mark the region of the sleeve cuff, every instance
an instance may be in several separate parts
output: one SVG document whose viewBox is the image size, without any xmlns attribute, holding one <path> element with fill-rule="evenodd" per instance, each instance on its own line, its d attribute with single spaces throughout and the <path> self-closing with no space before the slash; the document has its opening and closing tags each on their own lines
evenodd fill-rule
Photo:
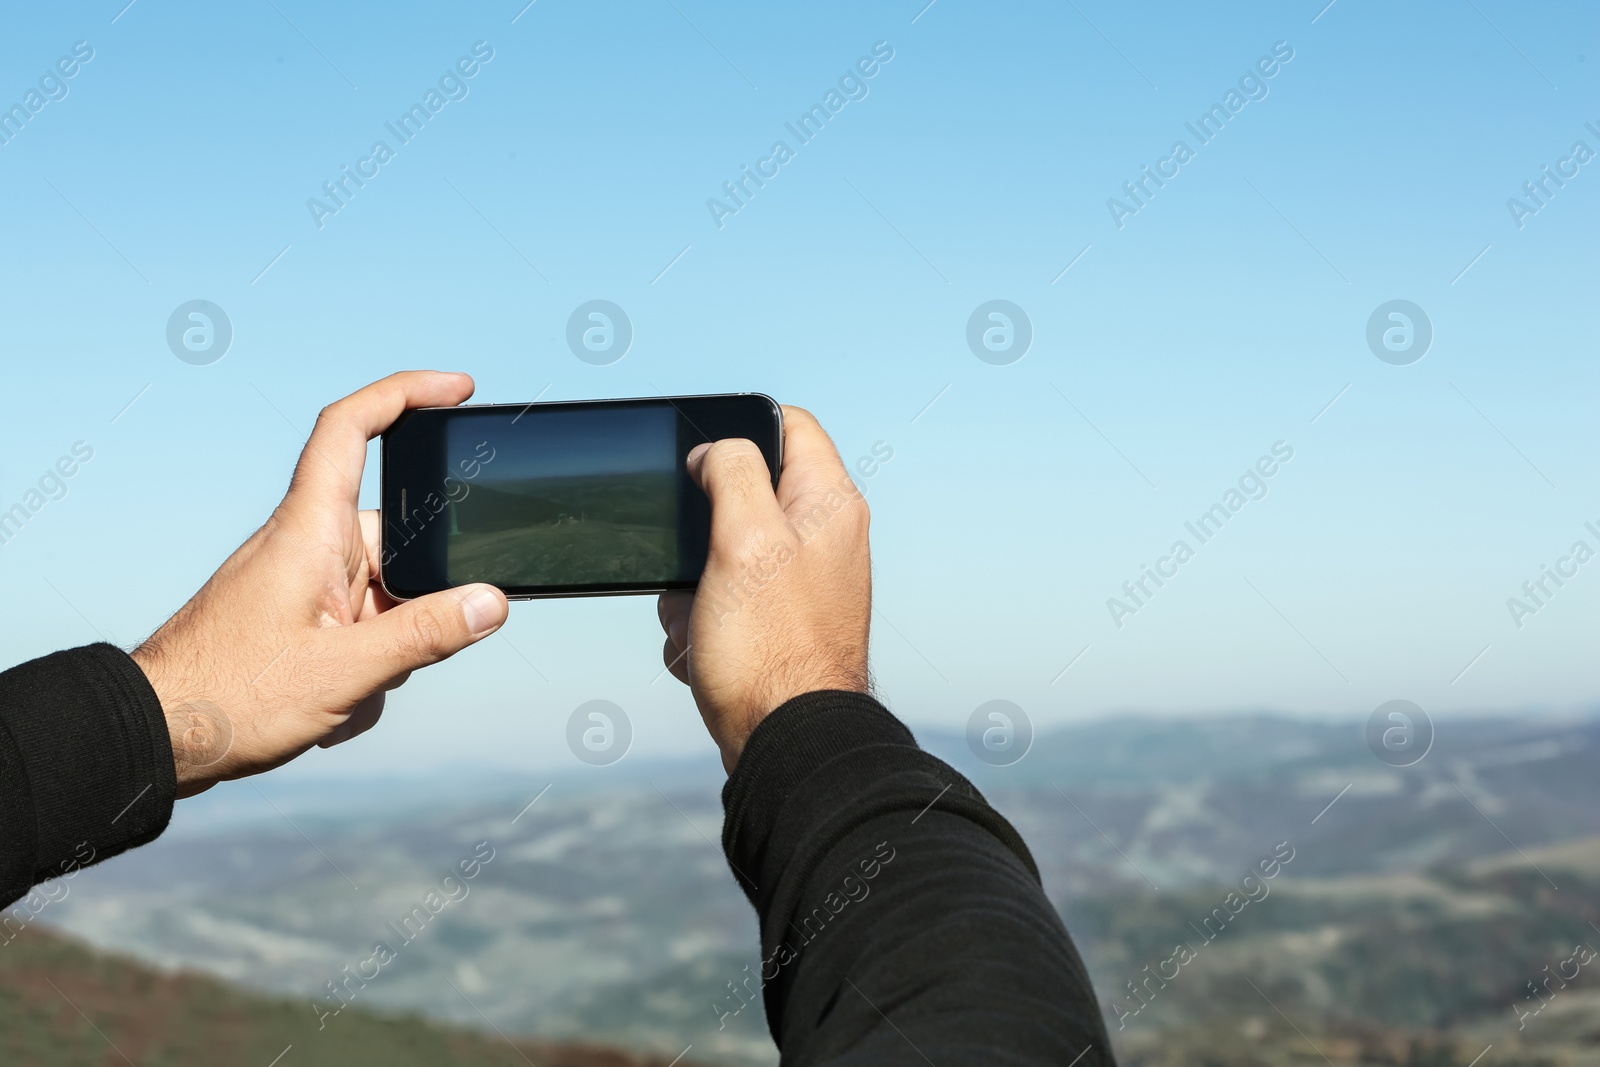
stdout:
<svg viewBox="0 0 1600 1067">
<path fill-rule="evenodd" d="M 171 745 L 160 702 L 142 671 L 123 650 L 103 643 L 52 654 L 0 674 L 0 719 L 15 757 L 5 792 L 21 791 L 19 807 L 31 807 L 31 838 L 33 842 L 31 865 L 34 881 L 42 881 L 155 839 L 169 823 L 177 788 Z"/>
<path fill-rule="evenodd" d="M 879 810 L 918 810 L 937 800 L 940 808 L 982 824 L 1016 854 L 1037 881 L 1037 867 L 1019 835 L 989 807 L 975 787 L 951 767 L 919 748 L 910 730 L 870 695 L 845 691 L 819 691 L 793 698 L 757 725 L 724 788 L 723 845 L 731 867 L 750 900 L 764 916 L 774 906 L 774 887 L 793 859 L 816 853 L 820 843 Z"/>
</svg>

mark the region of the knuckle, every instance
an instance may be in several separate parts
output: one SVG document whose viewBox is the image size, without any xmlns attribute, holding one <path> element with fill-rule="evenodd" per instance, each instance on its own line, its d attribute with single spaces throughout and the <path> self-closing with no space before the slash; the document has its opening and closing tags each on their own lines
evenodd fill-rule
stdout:
<svg viewBox="0 0 1600 1067">
<path fill-rule="evenodd" d="M 845 513 L 857 533 L 864 533 L 870 528 L 870 508 L 864 497 L 858 496 L 846 504 Z"/>
<path fill-rule="evenodd" d="M 741 574 L 748 574 L 765 567 L 775 560 L 787 560 L 797 553 L 801 541 L 788 529 L 771 529 L 764 525 L 749 525 L 728 532 L 726 537 L 712 546 L 720 557 L 732 563 Z"/>
<path fill-rule="evenodd" d="M 447 652 L 447 629 L 435 611 L 431 609 L 421 609 L 412 612 L 404 624 L 401 640 L 404 650 L 419 658 L 440 658 Z"/>
<path fill-rule="evenodd" d="M 857 483 L 847 475 L 840 478 L 838 488 L 829 490 L 828 496 L 834 499 L 837 510 L 848 518 L 860 521 L 868 518 L 870 513 L 866 497 Z"/>
<path fill-rule="evenodd" d="M 754 444 L 746 439 L 738 438 L 727 438 L 713 442 L 706 456 L 719 466 L 742 462 L 747 462 L 752 453 L 759 454 Z"/>
<path fill-rule="evenodd" d="M 764 460 L 758 448 L 751 442 L 741 439 L 726 439 L 714 443 L 707 452 L 708 470 L 718 481 L 743 489 L 747 488 L 755 481 L 762 480 L 757 465 L 764 466 Z"/>
<path fill-rule="evenodd" d="M 337 401 L 322 408 L 316 419 L 311 436 L 311 440 L 324 439 L 332 439 L 340 432 L 347 420 L 347 409 L 343 407 L 344 401 Z"/>
</svg>

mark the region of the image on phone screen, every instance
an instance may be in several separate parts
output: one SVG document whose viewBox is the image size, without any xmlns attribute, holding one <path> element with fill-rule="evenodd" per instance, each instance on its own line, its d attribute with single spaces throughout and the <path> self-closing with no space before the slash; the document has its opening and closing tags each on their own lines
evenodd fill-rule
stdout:
<svg viewBox="0 0 1600 1067">
<path fill-rule="evenodd" d="M 480 471 L 465 495 L 448 505 L 446 572 L 451 585 L 489 581 L 516 586 L 667 582 L 679 578 L 677 416 L 669 405 L 635 410 L 618 408 L 551 412 L 513 424 L 514 412 L 451 421 L 446 434 L 447 467 L 477 459 Z M 485 463 L 479 449 L 486 444 L 494 457 Z"/>
</svg>

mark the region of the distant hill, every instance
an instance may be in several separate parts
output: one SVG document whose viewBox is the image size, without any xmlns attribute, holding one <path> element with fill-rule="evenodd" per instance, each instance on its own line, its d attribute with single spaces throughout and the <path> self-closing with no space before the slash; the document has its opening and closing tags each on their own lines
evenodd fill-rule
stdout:
<svg viewBox="0 0 1600 1067">
<path fill-rule="evenodd" d="M 1415 767 L 1388 767 L 1367 750 L 1359 725 L 1250 715 L 1210 720 L 1115 719 L 1045 734 L 1018 765 L 996 769 L 976 763 L 962 738 L 925 734 L 922 741 L 970 775 L 1028 840 L 1050 894 L 1081 947 L 1116 1031 L 1113 1001 L 1199 927 L 1251 867 L 1285 841 L 1296 851 L 1262 902 L 1250 904 L 1117 1038 L 1125 1067 L 1396 1064 L 1466 1067 L 1491 1043 L 1494 1050 L 1477 1065 L 1600 1065 L 1600 960 L 1521 1032 L 1511 1007 L 1585 936 L 1600 949 L 1600 722 L 1569 718 L 1442 719 L 1433 749 Z M 757 1003 L 722 1027 L 710 1006 L 758 955 L 755 917 L 720 854 L 720 775 L 712 760 L 671 765 L 636 762 L 533 780 L 457 777 L 321 788 L 273 783 L 226 785 L 180 807 L 178 826 L 163 840 L 80 874 L 37 921 L 168 968 L 194 968 L 292 1001 L 298 1013 L 450 869 L 484 840 L 497 851 L 464 900 L 450 905 L 357 1002 L 379 1012 L 415 1012 L 463 1030 L 604 1043 L 669 1057 L 690 1044 L 701 1062 L 766 1067 L 778 1060 Z"/>
<path fill-rule="evenodd" d="M 641 1057 L 599 1046 L 505 1039 L 430 1022 L 414 1014 L 387 1016 L 351 1006 L 320 1029 L 306 1002 L 259 995 L 194 973 L 161 973 L 122 957 L 103 954 L 40 929 L 28 929 L 0 949 L 0 1062 L 17 1067 L 97 1067 L 128 1062 L 143 1067 L 214 1067 L 219 1064 L 245 1064 L 260 1067 L 520 1067 L 667 1067 L 670 1057 Z M 692 1067 L 694 1061 L 684 1058 L 676 1067 Z"/>
<path fill-rule="evenodd" d="M 1123 1067 L 1265 1067 L 1279 1064 L 1396 1065 L 1528 1067 L 1600 1064 L 1600 838 L 1524 853 L 1513 852 L 1462 868 L 1444 867 L 1421 873 L 1297 880 L 1290 863 L 1256 903 L 1225 905 L 1226 893 L 1242 888 L 1237 884 L 1134 899 L 1105 897 L 1077 903 L 1079 945 L 1089 957 Z"/>
</svg>

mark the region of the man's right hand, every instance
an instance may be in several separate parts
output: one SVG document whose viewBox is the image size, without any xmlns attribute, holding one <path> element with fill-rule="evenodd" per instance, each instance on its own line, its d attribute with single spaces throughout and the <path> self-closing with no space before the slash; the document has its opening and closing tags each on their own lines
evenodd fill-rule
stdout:
<svg viewBox="0 0 1600 1067">
<path fill-rule="evenodd" d="M 688 471 L 711 499 L 712 524 L 707 564 L 695 593 L 667 593 L 658 601 L 658 616 L 667 635 L 663 656 L 674 676 L 688 685 L 730 773 L 754 728 L 771 712 L 793 697 L 819 690 L 868 691 L 868 641 L 871 607 L 867 504 L 846 472 L 830 439 L 809 411 L 785 406 L 783 465 L 776 493 L 762 452 L 751 441 L 732 439 L 699 446 L 688 455 Z"/>
</svg>

